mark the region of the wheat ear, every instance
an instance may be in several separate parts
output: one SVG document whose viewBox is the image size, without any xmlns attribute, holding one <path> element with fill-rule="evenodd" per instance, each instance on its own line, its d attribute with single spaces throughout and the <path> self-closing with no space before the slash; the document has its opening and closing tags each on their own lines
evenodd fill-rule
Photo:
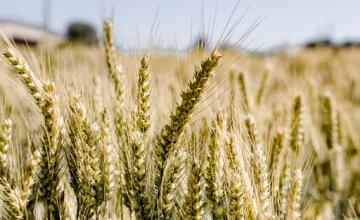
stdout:
<svg viewBox="0 0 360 220">
<path fill-rule="evenodd" d="M 112 153 L 113 147 L 111 138 L 110 123 L 110 117 L 107 109 L 104 109 L 101 113 L 101 118 L 100 116 L 101 121 L 100 134 L 102 148 L 100 151 L 101 159 L 100 164 L 101 162 L 102 179 L 104 191 L 104 196 L 105 206 L 108 201 L 110 201 L 111 193 L 113 191 L 114 185 L 114 173 L 113 175 L 114 170 Z"/>
<path fill-rule="evenodd" d="M 261 81 L 260 86 L 257 92 L 256 99 L 256 103 L 258 106 L 261 102 L 264 95 L 264 93 L 266 86 L 268 80 L 269 72 L 267 69 L 263 74 Z"/>
<path fill-rule="evenodd" d="M 162 184 L 163 188 L 160 190 L 162 190 L 161 195 L 161 213 L 163 218 L 167 219 L 171 219 L 175 211 L 174 211 L 176 199 L 176 194 L 178 190 L 180 178 L 183 173 L 184 167 L 185 158 L 186 154 L 179 150 L 176 150 L 173 154 L 172 158 L 173 158 L 172 162 L 168 168 L 164 178 L 165 183 Z"/>
<path fill-rule="evenodd" d="M 241 219 L 245 219 L 246 215 L 245 212 L 246 208 L 245 210 L 246 205 L 244 199 L 245 199 L 245 195 L 243 189 L 242 181 L 239 176 L 237 172 L 236 174 L 236 171 L 230 179 L 229 184 L 230 191 L 229 196 L 229 213 L 232 219 L 240 220 Z"/>
<path fill-rule="evenodd" d="M 78 218 L 83 219 L 91 218 L 95 213 L 100 204 L 104 201 L 104 191 L 100 167 L 100 129 L 98 125 L 90 123 L 87 118 L 85 109 L 78 99 L 72 99 L 70 103 L 71 116 L 70 121 L 71 128 L 69 134 L 71 140 L 71 144 L 67 152 L 67 156 L 70 172 L 72 177 L 71 182 L 75 192 L 78 204 L 78 210 L 77 214 Z M 88 184 L 82 184 L 86 182 Z"/>
<path fill-rule="evenodd" d="M 157 143 L 155 147 L 156 162 L 155 175 L 155 186 L 159 186 L 161 184 L 164 172 L 165 162 L 168 157 L 168 153 L 173 151 L 173 149 L 179 138 L 182 133 L 184 127 L 189 120 L 191 115 L 194 110 L 196 105 L 200 100 L 203 94 L 209 79 L 213 74 L 213 70 L 218 64 L 221 56 L 217 50 L 214 50 L 211 54 L 209 58 L 204 61 L 201 65 L 201 69 L 195 71 L 194 80 L 190 82 L 186 91 L 182 93 L 182 101 L 177 107 L 174 114 L 171 114 L 169 123 L 165 125 L 160 134 L 157 138 Z M 157 190 L 158 198 L 160 196 L 158 188 Z"/>
<path fill-rule="evenodd" d="M 269 169 L 273 175 L 277 169 L 279 161 L 280 155 L 284 148 L 284 144 L 285 138 L 284 133 L 282 130 L 278 130 L 272 142 L 270 157 L 269 168 Z M 273 176 L 272 174 L 271 176 Z"/>
<path fill-rule="evenodd" d="M 240 85 L 240 90 L 242 101 L 242 106 L 245 112 L 248 113 L 250 112 L 249 98 L 248 97 L 247 86 L 245 77 L 244 73 L 241 72 L 238 77 L 239 87 Z"/>
<path fill-rule="evenodd" d="M 322 97 L 322 116 L 323 114 L 322 130 L 324 133 L 326 138 L 326 142 L 328 149 L 333 149 L 337 143 L 337 139 L 336 134 L 337 136 L 336 117 L 336 112 L 332 98 L 328 95 Z"/>
<path fill-rule="evenodd" d="M 149 101 L 150 93 L 149 88 L 150 90 L 149 83 L 149 58 L 145 56 L 141 59 L 141 67 L 139 70 L 138 78 L 137 93 L 137 117 L 136 117 L 138 129 L 139 129 L 145 136 L 148 131 L 150 127 L 150 106 Z"/>
<path fill-rule="evenodd" d="M 222 192 L 221 193 L 220 172 L 220 167 L 219 163 L 220 159 L 220 149 L 222 145 L 224 136 L 224 121 L 223 117 L 221 113 L 217 113 L 215 120 L 213 122 L 212 128 L 210 136 L 210 142 L 208 147 L 208 151 L 209 151 L 207 160 L 208 164 L 206 171 L 205 182 L 206 180 L 206 199 L 207 205 L 210 209 L 213 216 L 216 217 L 216 212 L 218 204 L 219 204 Z"/>
<path fill-rule="evenodd" d="M 116 49 L 114 41 L 113 32 L 113 25 L 111 20 L 105 20 L 103 25 L 104 31 L 105 58 L 108 70 L 108 74 L 114 85 L 115 89 L 115 105 L 114 122 L 115 126 L 116 134 L 119 139 L 126 138 L 127 134 L 128 126 L 127 121 L 125 117 L 124 104 L 124 90 L 121 78 L 122 72 L 122 68 L 120 64 L 118 64 Z"/>
<path fill-rule="evenodd" d="M 230 86 L 230 95 L 229 111 L 228 124 L 228 128 L 230 129 L 234 129 L 235 115 L 235 108 L 236 106 L 235 101 L 236 97 L 235 86 L 234 80 L 235 82 L 235 73 L 236 72 L 232 71 L 228 74 L 230 74 L 229 80 Z"/>
<path fill-rule="evenodd" d="M 115 85 L 115 89 L 117 101 L 119 102 L 123 102 L 122 97 L 123 99 L 123 86 L 121 82 L 120 76 L 122 72 L 121 70 L 121 66 L 118 64 L 115 43 L 114 44 L 113 30 L 112 32 L 113 26 L 111 20 L 105 20 L 104 23 L 104 35 L 105 53 L 105 57 L 109 75 Z"/>
<path fill-rule="evenodd" d="M 7 49 L 3 54 L 12 66 L 12 70 L 23 82 L 36 102 L 41 111 L 44 118 L 44 135 L 42 140 L 43 142 L 40 153 L 42 154 L 39 165 L 40 166 L 39 181 L 40 199 L 46 201 L 47 215 L 50 217 L 58 217 L 59 211 L 55 201 L 56 200 L 57 188 L 59 182 L 62 176 L 61 164 L 61 150 L 58 145 L 60 142 L 60 131 L 59 116 L 57 102 L 57 98 L 55 94 L 55 86 L 51 83 L 41 83 L 35 76 L 26 62 L 11 49 Z"/>
<path fill-rule="evenodd" d="M 47 214 L 48 218 L 59 218 L 60 212 L 57 201 L 59 193 L 58 186 L 63 175 L 61 149 L 59 145 L 60 143 L 60 133 L 59 114 L 57 104 L 57 99 L 55 93 L 55 87 L 53 83 L 43 84 L 43 102 L 41 106 L 42 112 L 44 119 L 44 126 L 45 132 L 44 134 L 42 148 L 40 152 L 42 154 L 39 162 L 40 172 L 38 176 L 39 180 L 39 188 L 40 198 L 46 202 Z"/>
<path fill-rule="evenodd" d="M 228 191 L 229 207 L 229 213 L 231 218 L 236 219 L 243 219 L 247 217 L 253 218 L 255 217 L 252 204 L 253 204 L 250 198 L 249 189 L 247 185 L 244 180 L 244 176 L 247 176 L 246 172 L 238 159 L 235 147 L 234 132 L 230 131 L 225 141 L 227 165 L 226 172 L 227 179 L 229 187 Z"/>
<path fill-rule="evenodd" d="M 198 220 L 200 220 L 204 218 L 204 203 L 203 192 L 204 186 L 202 174 L 201 169 L 201 167 L 199 163 L 195 161 L 193 161 L 192 160 L 191 167 L 188 179 L 186 196 L 183 208 L 185 212 L 185 219 Z"/>
<path fill-rule="evenodd" d="M 39 163 L 41 156 L 40 151 L 35 149 L 31 156 L 29 161 L 26 163 L 24 173 L 21 180 L 21 187 L 22 199 L 26 202 L 28 202 L 33 195 L 34 197 L 35 192 L 33 190 L 34 186 L 36 182 L 36 175 L 38 171 L 39 167 Z"/>
<path fill-rule="evenodd" d="M 294 102 L 294 104 L 292 108 L 292 116 L 290 130 L 290 147 L 295 155 L 295 159 L 297 157 L 299 153 L 300 148 L 303 144 L 304 140 L 303 119 L 303 102 L 301 96 L 296 96 Z"/>
<path fill-rule="evenodd" d="M 300 209 L 302 198 L 302 197 L 303 175 L 301 169 L 296 169 L 294 172 L 291 185 L 289 198 L 287 210 L 287 219 L 300 219 L 301 213 L 300 214 Z"/>
<path fill-rule="evenodd" d="M 108 74 L 114 85 L 115 95 L 115 103 L 114 122 L 117 140 L 119 142 L 124 141 L 129 143 L 130 136 L 128 130 L 129 130 L 129 126 L 128 122 L 125 117 L 124 102 L 124 90 L 121 79 L 122 72 L 122 68 L 120 64 L 118 64 L 115 43 L 114 45 L 113 30 L 113 25 L 111 20 L 105 20 L 103 25 L 104 31 L 105 58 L 108 70 Z M 120 192 L 119 194 L 120 198 L 120 203 L 124 202 L 124 203 L 131 211 L 133 204 L 132 200 L 134 193 L 132 183 L 133 183 L 131 175 L 131 164 L 129 152 L 129 149 L 124 146 L 118 146 L 119 156 L 121 160 L 116 167 L 118 175 L 116 178 L 118 178 L 122 189 L 116 189 Z M 125 169 L 120 171 L 120 164 L 123 164 Z"/>
<path fill-rule="evenodd" d="M 291 186 L 291 178 L 292 180 L 291 173 L 291 169 L 289 159 L 285 159 L 280 175 L 279 184 L 279 189 L 277 199 L 277 201 L 279 204 L 277 212 L 280 217 L 280 219 L 284 219 L 285 218 L 288 205 L 288 197 L 289 193 L 288 192 Z"/>
<path fill-rule="evenodd" d="M 228 132 L 225 142 L 225 149 L 227 160 L 229 164 L 230 169 L 234 171 L 239 171 L 239 163 L 238 156 L 236 152 L 235 140 L 235 136 L 234 132 L 230 131 L 232 132 Z"/>
<path fill-rule="evenodd" d="M 252 161 L 251 166 L 253 171 L 255 183 L 257 187 L 258 193 L 262 211 L 265 216 L 270 218 L 273 215 L 271 207 L 270 192 L 270 183 L 268 167 L 266 161 L 265 155 L 264 155 L 262 147 L 259 142 L 254 118 L 252 116 L 248 115 L 245 122 L 247 128 L 251 146 L 252 151 L 251 155 Z"/>
<path fill-rule="evenodd" d="M 12 130 L 12 122 L 10 119 L 6 119 L 0 126 L 0 176 L 8 176 L 8 168 L 9 170 L 8 163 L 8 153 L 9 145 L 11 140 Z"/>
<path fill-rule="evenodd" d="M 146 191 L 146 181 L 147 183 L 146 174 L 146 168 L 145 147 L 144 143 L 141 138 L 141 135 L 139 131 L 132 132 L 132 144 L 131 142 L 133 165 L 132 171 L 134 192 L 135 208 L 135 213 L 139 219 L 150 218 L 151 216 L 151 212 L 150 208 L 148 195 Z"/>
<path fill-rule="evenodd" d="M 7 60 L 8 60 L 11 65 L 11 68 L 12 72 L 17 74 L 17 75 L 20 79 L 26 86 L 30 93 L 33 97 L 38 105 L 42 104 L 41 103 L 42 93 L 42 84 L 35 76 L 35 75 L 30 68 L 26 62 L 19 56 L 17 54 L 13 49 L 8 48 L 3 54 Z"/>
<path fill-rule="evenodd" d="M 2 208 L 5 213 L 4 212 L 4 217 L 7 219 L 22 220 L 25 218 L 26 214 L 26 204 L 21 198 L 21 196 L 19 190 L 13 189 L 8 181 L 4 178 L 0 178 L 0 200 L 2 203 Z"/>
</svg>

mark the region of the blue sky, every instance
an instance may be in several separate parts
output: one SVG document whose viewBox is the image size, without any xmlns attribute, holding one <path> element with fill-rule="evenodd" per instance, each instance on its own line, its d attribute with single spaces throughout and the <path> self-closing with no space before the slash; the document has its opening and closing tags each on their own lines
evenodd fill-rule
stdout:
<svg viewBox="0 0 360 220">
<path fill-rule="evenodd" d="M 121 47 L 127 48 L 142 47 L 146 46 L 150 35 L 151 28 L 157 12 L 158 30 L 155 39 L 161 47 L 185 49 L 201 32 L 207 33 L 212 32 L 212 43 L 218 40 L 228 19 L 238 0 L 134 0 L 130 1 L 120 0 L 51 0 L 49 27 L 53 31 L 64 33 L 69 22 L 76 20 L 90 22 L 101 32 L 102 20 L 107 17 L 114 17 L 116 40 Z M 263 19 L 261 23 L 243 44 L 251 49 L 266 49 L 284 44 L 296 45 L 310 39 L 326 36 L 338 41 L 349 39 L 360 39 L 360 0 L 240 0 L 239 6 L 232 20 L 232 24 L 248 10 L 247 14 L 242 21 L 232 33 L 232 37 L 230 41 L 235 42 L 240 39 L 249 28 L 259 18 Z M 45 0 L 0 0 L 0 19 L 11 19 L 39 25 L 43 24 L 43 7 Z M 211 31 L 216 7 L 217 11 L 213 32 Z"/>
</svg>

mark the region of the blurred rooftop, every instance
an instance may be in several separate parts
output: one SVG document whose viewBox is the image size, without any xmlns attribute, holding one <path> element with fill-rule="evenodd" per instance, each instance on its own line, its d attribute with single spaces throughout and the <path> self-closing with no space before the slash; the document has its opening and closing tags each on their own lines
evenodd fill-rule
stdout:
<svg viewBox="0 0 360 220">
<path fill-rule="evenodd" d="M 45 31 L 42 27 L 11 20 L 0 20 L 0 33 L 2 34 L 10 40 L 18 44 L 25 44 L 31 46 L 39 45 L 40 44 L 43 46 L 55 46 L 64 41 L 66 39 L 63 35 L 50 31 Z"/>
</svg>

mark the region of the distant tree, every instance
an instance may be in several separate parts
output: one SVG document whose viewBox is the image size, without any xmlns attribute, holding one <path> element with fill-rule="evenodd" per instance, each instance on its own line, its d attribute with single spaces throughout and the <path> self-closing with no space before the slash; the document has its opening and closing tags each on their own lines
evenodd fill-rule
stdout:
<svg viewBox="0 0 360 220">
<path fill-rule="evenodd" d="M 74 22 L 69 25 L 67 33 L 67 37 L 69 41 L 72 41 L 82 43 L 89 45 L 97 44 L 99 40 L 95 28 L 91 25 L 85 23 L 79 22 Z"/>
<path fill-rule="evenodd" d="M 192 48 L 201 49 L 207 49 L 209 48 L 209 44 L 207 39 L 205 38 L 207 37 L 203 37 L 201 36 L 199 37 L 198 37 L 194 43 L 193 42 Z"/>
<path fill-rule="evenodd" d="M 341 44 L 341 47 L 345 48 L 354 47 L 360 47 L 360 40 L 358 41 L 352 40 L 354 41 L 349 40 L 344 42 Z"/>
<path fill-rule="evenodd" d="M 322 38 L 324 39 L 319 39 L 307 42 L 304 46 L 306 47 L 304 48 L 314 49 L 312 48 L 321 47 L 333 47 L 334 45 L 334 44 L 331 40 L 327 38 Z"/>
</svg>

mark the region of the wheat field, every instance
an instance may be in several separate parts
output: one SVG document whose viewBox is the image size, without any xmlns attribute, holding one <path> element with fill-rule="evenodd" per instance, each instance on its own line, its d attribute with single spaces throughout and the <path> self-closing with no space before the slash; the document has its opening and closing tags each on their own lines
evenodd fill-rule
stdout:
<svg viewBox="0 0 360 220">
<path fill-rule="evenodd" d="M 360 76 L 360 48 L 321 48 L 279 52 L 271 55 L 258 55 L 231 49 L 215 48 L 211 50 L 195 48 L 186 52 L 162 51 L 153 50 L 149 51 L 124 52 L 115 50 L 111 20 L 104 21 L 104 40 L 101 46 L 86 47 L 80 45 L 51 49 L 16 47 L 8 41 L 1 44 L 0 75 L 0 181 L 1 219 L 358 219 L 360 215 L 360 135 Z"/>
</svg>

